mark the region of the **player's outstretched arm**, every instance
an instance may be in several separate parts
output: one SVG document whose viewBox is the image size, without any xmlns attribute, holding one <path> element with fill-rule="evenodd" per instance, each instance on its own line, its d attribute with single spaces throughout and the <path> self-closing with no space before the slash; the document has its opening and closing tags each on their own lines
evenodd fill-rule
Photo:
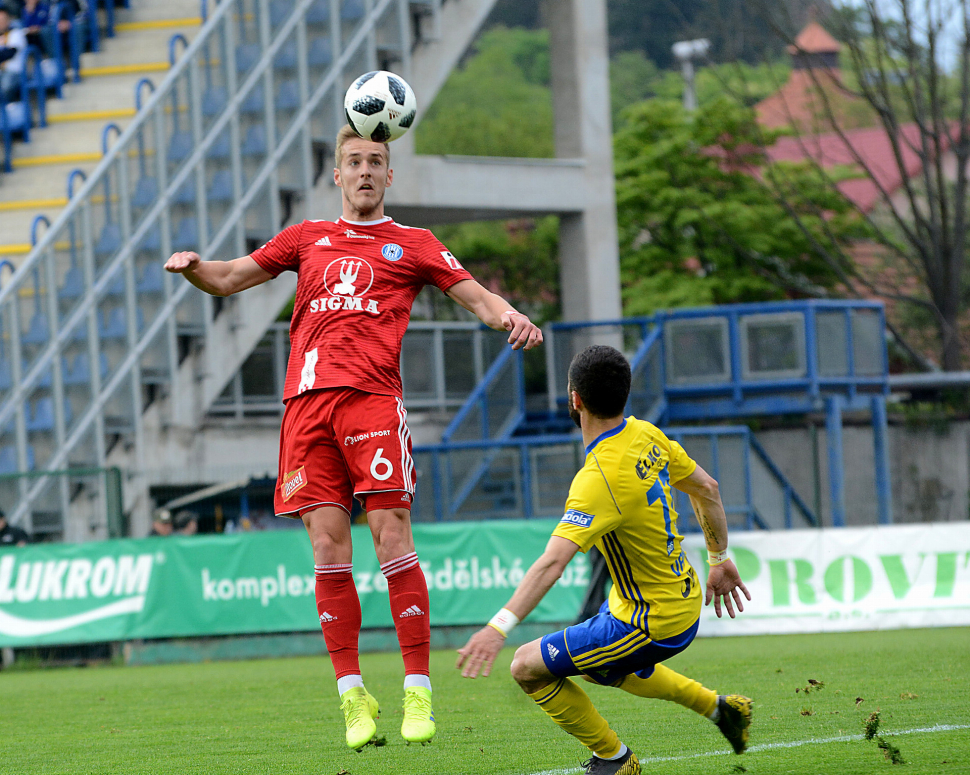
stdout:
<svg viewBox="0 0 970 775">
<path fill-rule="evenodd" d="M 722 617 L 722 598 L 730 617 L 735 618 L 734 604 L 740 612 L 744 610 L 740 592 L 750 601 L 751 596 L 743 583 L 733 561 L 727 558 L 728 535 L 727 522 L 717 482 L 698 465 L 691 475 L 672 485 L 688 495 L 704 534 L 709 556 L 710 568 L 706 587 L 705 606 L 713 599 L 716 616 Z"/>
<path fill-rule="evenodd" d="M 534 609 L 561 576 L 565 568 L 579 549 L 578 545 L 563 537 L 552 536 L 543 554 L 534 562 L 521 581 L 512 597 L 493 622 L 507 613 L 512 615 L 515 623 L 524 618 Z M 456 669 L 462 669 L 462 677 L 475 679 L 480 673 L 486 677 L 490 674 L 494 661 L 504 645 L 510 627 L 505 632 L 496 624 L 488 624 L 473 636 L 459 652 Z"/>
<path fill-rule="evenodd" d="M 248 256 L 228 261 L 203 261 L 197 253 L 190 251 L 176 252 L 166 261 L 164 268 L 169 272 L 182 274 L 190 283 L 211 295 L 225 297 L 273 279 L 273 275 L 258 265 L 252 257 Z"/>
<path fill-rule="evenodd" d="M 509 342 L 514 349 L 531 349 L 543 341 L 541 329 L 533 323 L 525 314 L 518 312 L 503 298 L 489 291 L 475 280 L 465 279 L 450 287 L 446 292 L 449 297 L 474 314 L 486 325 L 495 330 L 505 330 L 510 332 Z"/>
</svg>

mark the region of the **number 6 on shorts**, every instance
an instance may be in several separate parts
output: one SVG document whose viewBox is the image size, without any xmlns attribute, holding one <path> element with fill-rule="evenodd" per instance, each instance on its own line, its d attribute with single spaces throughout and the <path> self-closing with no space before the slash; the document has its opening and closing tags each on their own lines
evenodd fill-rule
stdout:
<svg viewBox="0 0 970 775">
<path fill-rule="evenodd" d="M 381 456 L 385 448 L 378 448 L 370 467 L 370 472 L 373 477 L 379 481 L 385 481 L 391 477 L 394 471 L 392 462 Z M 383 467 L 383 471 L 378 470 Z"/>
</svg>

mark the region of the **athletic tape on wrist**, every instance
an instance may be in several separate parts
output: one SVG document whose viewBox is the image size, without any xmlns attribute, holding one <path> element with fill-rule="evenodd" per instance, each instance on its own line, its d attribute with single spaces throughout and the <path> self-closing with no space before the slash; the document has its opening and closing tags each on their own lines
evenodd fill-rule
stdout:
<svg viewBox="0 0 970 775">
<path fill-rule="evenodd" d="M 504 314 L 514 315 L 515 314 L 522 314 L 515 310 L 511 309 L 507 310 L 506 310 Z"/>
<path fill-rule="evenodd" d="M 487 624 L 501 633 L 505 638 L 515 627 L 520 621 L 518 617 L 512 612 L 505 608 L 496 613 Z"/>
<path fill-rule="evenodd" d="M 708 549 L 708 564 L 712 567 L 722 564 L 729 559 L 726 550 L 718 552 L 712 552 Z"/>
</svg>

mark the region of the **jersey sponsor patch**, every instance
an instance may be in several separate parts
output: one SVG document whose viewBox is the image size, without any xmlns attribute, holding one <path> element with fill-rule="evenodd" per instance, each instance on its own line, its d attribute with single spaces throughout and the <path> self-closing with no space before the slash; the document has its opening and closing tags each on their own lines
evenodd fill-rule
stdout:
<svg viewBox="0 0 970 775">
<path fill-rule="evenodd" d="M 383 246 L 381 250 L 382 256 L 387 260 L 391 262 L 395 262 L 401 259 L 403 255 L 403 250 L 400 245 L 393 243 L 388 243 Z"/>
<path fill-rule="evenodd" d="M 461 270 L 462 267 L 458 260 L 454 257 L 452 253 L 448 251 L 441 251 L 440 253 L 442 257 L 449 267 L 453 270 Z"/>
<path fill-rule="evenodd" d="M 288 501 L 294 494 L 305 486 L 309 482 L 305 471 L 305 467 L 301 466 L 300 468 L 285 475 L 281 484 L 282 493 L 284 502 Z"/>
<path fill-rule="evenodd" d="M 564 523 L 574 524 L 580 527 L 586 528 L 590 526 L 594 520 L 594 516 L 574 509 L 568 509 L 560 521 Z"/>
</svg>

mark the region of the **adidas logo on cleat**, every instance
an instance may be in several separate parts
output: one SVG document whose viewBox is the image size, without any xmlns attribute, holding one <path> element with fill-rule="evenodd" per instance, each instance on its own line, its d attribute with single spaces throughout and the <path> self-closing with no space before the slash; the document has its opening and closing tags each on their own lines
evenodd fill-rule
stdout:
<svg viewBox="0 0 970 775">
<path fill-rule="evenodd" d="M 424 612 L 416 605 L 412 605 L 407 609 L 400 614 L 398 618 L 403 618 L 417 616 L 423 616 Z"/>
<path fill-rule="evenodd" d="M 330 622 L 337 620 L 337 617 L 331 615 L 327 612 L 323 612 L 319 617 L 321 623 L 325 623 Z"/>
<path fill-rule="evenodd" d="M 561 651 L 552 644 L 547 644 L 547 650 L 551 660 L 555 660 Z"/>
<path fill-rule="evenodd" d="M 332 246 L 328 236 L 325 236 L 319 240 L 314 243 L 315 245 L 320 246 Z"/>
</svg>

